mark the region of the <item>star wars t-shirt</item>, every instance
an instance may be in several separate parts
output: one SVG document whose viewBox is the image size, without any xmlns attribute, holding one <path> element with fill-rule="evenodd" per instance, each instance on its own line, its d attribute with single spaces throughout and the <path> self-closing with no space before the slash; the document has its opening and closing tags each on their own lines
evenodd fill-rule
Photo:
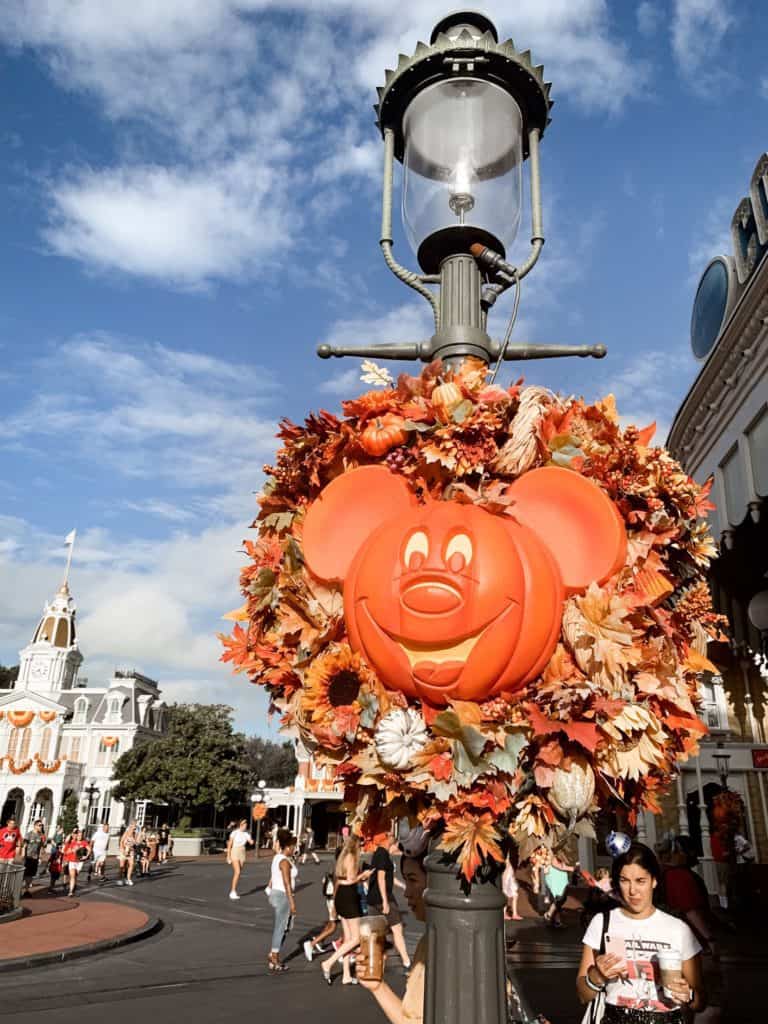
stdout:
<svg viewBox="0 0 768 1024">
<path fill-rule="evenodd" d="M 606 1002 L 616 1006 L 660 1012 L 670 1011 L 677 1006 L 663 994 L 658 958 L 660 952 L 677 952 L 685 962 L 700 952 L 701 947 L 687 923 L 657 909 L 650 917 L 640 920 L 629 917 L 618 907 L 610 912 L 607 936 L 616 939 L 623 939 L 626 947 L 627 978 L 609 981 L 606 991 Z M 600 949 L 604 915 L 598 914 L 591 920 L 582 942 L 596 951 Z"/>
</svg>

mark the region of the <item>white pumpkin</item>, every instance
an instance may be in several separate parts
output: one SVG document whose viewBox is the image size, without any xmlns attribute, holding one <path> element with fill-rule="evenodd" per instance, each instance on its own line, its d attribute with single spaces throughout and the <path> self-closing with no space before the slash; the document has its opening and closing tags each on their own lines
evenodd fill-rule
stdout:
<svg viewBox="0 0 768 1024">
<path fill-rule="evenodd" d="M 425 747 L 428 739 L 427 729 L 421 715 L 413 709 L 395 709 L 387 714 L 380 722 L 375 733 L 375 744 L 378 755 L 383 765 L 390 768 L 401 770 L 410 766 L 413 756 Z"/>
<path fill-rule="evenodd" d="M 570 769 L 559 768 L 555 770 L 553 782 L 549 792 L 549 802 L 559 815 L 574 822 L 588 811 L 593 799 L 595 790 L 595 778 L 594 773 L 587 759 L 580 755 L 576 755 L 571 758 Z"/>
</svg>

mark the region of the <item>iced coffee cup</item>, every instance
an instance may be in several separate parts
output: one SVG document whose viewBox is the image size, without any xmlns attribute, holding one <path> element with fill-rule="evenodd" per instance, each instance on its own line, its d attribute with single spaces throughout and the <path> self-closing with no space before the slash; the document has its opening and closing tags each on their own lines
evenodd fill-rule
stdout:
<svg viewBox="0 0 768 1024">
<path fill-rule="evenodd" d="M 663 951 L 658 955 L 661 980 L 665 996 L 671 999 L 675 999 L 669 987 L 670 983 L 683 980 L 682 969 L 682 959 L 680 954 L 675 951 Z"/>
<path fill-rule="evenodd" d="M 371 915 L 360 920 L 360 943 L 359 950 L 356 955 L 356 975 L 358 979 L 365 981 L 381 981 L 383 977 L 384 963 L 384 950 L 386 935 L 388 928 L 386 917 L 378 915 Z"/>
</svg>

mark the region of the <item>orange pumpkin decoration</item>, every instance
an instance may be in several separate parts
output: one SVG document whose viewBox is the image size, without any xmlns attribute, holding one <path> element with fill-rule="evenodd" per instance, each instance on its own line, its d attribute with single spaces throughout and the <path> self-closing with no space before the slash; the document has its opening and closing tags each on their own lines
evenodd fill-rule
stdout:
<svg viewBox="0 0 768 1024">
<path fill-rule="evenodd" d="M 438 417 L 442 422 L 447 423 L 451 418 L 453 412 L 464 400 L 460 388 L 453 382 L 439 383 L 433 390 L 430 398 L 432 405 L 436 412 Z"/>
<path fill-rule="evenodd" d="M 23 728 L 30 724 L 34 718 L 34 711 L 8 710 L 7 715 L 10 724 L 17 728 Z"/>
<path fill-rule="evenodd" d="M 50 710 L 46 711 L 42 711 L 38 712 L 38 716 L 43 723 L 49 723 L 53 721 L 56 717 L 57 712 Z"/>
<path fill-rule="evenodd" d="M 393 413 L 387 413 L 372 420 L 361 433 L 360 442 L 365 451 L 372 456 L 379 457 L 385 454 L 393 448 L 404 443 L 407 439 L 408 435 L 404 427 L 404 422 L 403 418 Z"/>
<path fill-rule="evenodd" d="M 119 737 L 111 736 L 104 736 L 101 741 L 105 748 L 111 748 L 117 745 L 119 741 Z"/>
<path fill-rule="evenodd" d="M 610 577 L 625 562 L 626 536 L 623 522 L 611 500 L 592 482 L 572 471 L 552 466 L 527 473 L 508 489 L 513 515 L 494 515 L 475 505 L 430 500 L 420 505 L 404 480 L 381 466 L 368 466 L 341 475 L 328 485 L 307 512 L 302 533 L 307 568 L 322 581 L 344 581 L 345 619 L 351 646 L 362 654 L 387 687 L 439 706 L 453 699 L 481 701 L 498 692 L 515 691 L 537 676 L 549 661 L 560 633 L 564 597 Z"/>
</svg>

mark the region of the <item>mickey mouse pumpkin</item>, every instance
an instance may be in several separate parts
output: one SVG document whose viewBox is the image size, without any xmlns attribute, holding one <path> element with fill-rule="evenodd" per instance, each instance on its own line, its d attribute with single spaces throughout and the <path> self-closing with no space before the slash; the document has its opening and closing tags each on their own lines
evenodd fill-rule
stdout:
<svg viewBox="0 0 768 1024">
<path fill-rule="evenodd" d="M 351 646 L 362 654 L 387 687 L 440 707 L 452 699 L 482 701 L 500 692 L 515 691 L 536 677 L 550 660 L 560 632 L 564 597 L 612 576 L 626 560 L 626 530 L 615 506 L 595 484 L 571 470 L 551 466 L 529 472 L 510 486 L 511 514 L 496 516 L 475 505 L 429 499 L 421 505 L 404 480 L 381 466 L 360 467 L 334 479 L 310 506 L 304 519 L 303 546 L 307 567 L 319 580 L 343 582 L 345 618 Z"/>
</svg>

